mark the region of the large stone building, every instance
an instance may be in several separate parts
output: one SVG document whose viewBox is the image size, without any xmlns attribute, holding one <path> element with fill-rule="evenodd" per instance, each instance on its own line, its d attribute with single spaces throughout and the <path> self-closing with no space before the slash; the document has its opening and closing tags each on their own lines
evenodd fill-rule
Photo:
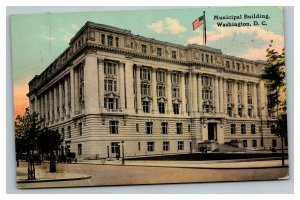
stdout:
<svg viewBox="0 0 300 200">
<path fill-rule="evenodd" d="M 267 64 L 261 61 L 254 61 L 222 54 L 221 50 L 199 45 L 189 45 L 185 46 L 156 40 L 133 34 L 129 31 L 105 25 L 87 22 L 70 41 L 69 47 L 40 74 L 34 77 L 29 83 L 30 110 L 40 113 L 39 117 L 44 120 L 43 127 L 48 127 L 59 131 L 64 137 L 63 147 L 75 153 L 79 159 L 106 157 L 113 157 L 122 150 L 122 140 L 125 156 L 138 156 L 164 154 L 197 152 L 207 146 L 208 150 L 214 150 L 225 143 L 242 148 L 256 150 L 280 147 L 280 141 L 274 133 L 276 121 L 273 115 L 268 114 L 267 103 L 267 87 L 260 78 L 262 71 Z"/>
</svg>

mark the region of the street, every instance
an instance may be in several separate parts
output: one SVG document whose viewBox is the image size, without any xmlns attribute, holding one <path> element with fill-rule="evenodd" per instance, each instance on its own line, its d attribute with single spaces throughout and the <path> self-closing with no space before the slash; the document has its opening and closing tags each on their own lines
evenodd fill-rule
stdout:
<svg viewBox="0 0 300 200">
<path fill-rule="evenodd" d="M 57 164 L 58 171 L 62 172 L 65 171 L 73 173 L 79 173 L 93 176 L 88 179 L 64 181 L 28 183 L 18 183 L 17 188 L 45 188 L 68 187 L 95 186 L 124 185 L 151 184 L 179 183 L 196 182 L 240 181 L 252 180 L 272 180 L 288 176 L 288 168 L 276 168 L 254 169 L 202 169 L 161 167 L 130 166 L 111 165 L 78 164 Z M 42 167 L 47 168 L 49 164 L 44 162 Z"/>
</svg>

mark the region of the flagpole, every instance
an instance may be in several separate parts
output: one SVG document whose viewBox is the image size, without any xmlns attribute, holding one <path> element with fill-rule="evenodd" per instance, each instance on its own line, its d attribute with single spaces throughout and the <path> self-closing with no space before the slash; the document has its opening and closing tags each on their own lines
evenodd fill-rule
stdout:
<svg viewBox="0 0 300 200">
<path fill-rule="evenodd" d="M 206 47 L 206 22 L 205 11 L 203 11 L 204 19 L 204 24 L 203 29 L 204 29 L 203 33 L 204 37 L 204 44 Z"/>
</svg>

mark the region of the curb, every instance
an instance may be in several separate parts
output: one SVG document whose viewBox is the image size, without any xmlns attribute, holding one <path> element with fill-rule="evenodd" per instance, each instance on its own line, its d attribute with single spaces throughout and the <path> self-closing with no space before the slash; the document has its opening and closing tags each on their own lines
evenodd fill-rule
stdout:
<svg viewBox="0 0 300 200">
<path fill-rule="evenodd" d="M 91 178 L 91 176 L 86 176 L 82 177 L 74 178 L 69 178 L 53 179 L 46 179 L 38 180 L 40 179 L 30 180 L 18 180 L 17 183 L 29 183 L 44 182 L 51 182 L 62 181 L 66 181 L 79 180 Z"/>
</svg>

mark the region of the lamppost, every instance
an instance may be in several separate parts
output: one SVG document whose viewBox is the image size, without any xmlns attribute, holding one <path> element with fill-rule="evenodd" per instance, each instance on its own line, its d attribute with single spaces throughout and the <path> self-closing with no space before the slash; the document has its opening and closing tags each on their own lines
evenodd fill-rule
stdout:
<svg viewBox="0 0 300 200">
<path fill-rule="evenodd" d="M 124 156 L 124 141 L 120 142 L 122 143 L 122 165 L 126 164 L 125 163 Z"/>
</svg>

